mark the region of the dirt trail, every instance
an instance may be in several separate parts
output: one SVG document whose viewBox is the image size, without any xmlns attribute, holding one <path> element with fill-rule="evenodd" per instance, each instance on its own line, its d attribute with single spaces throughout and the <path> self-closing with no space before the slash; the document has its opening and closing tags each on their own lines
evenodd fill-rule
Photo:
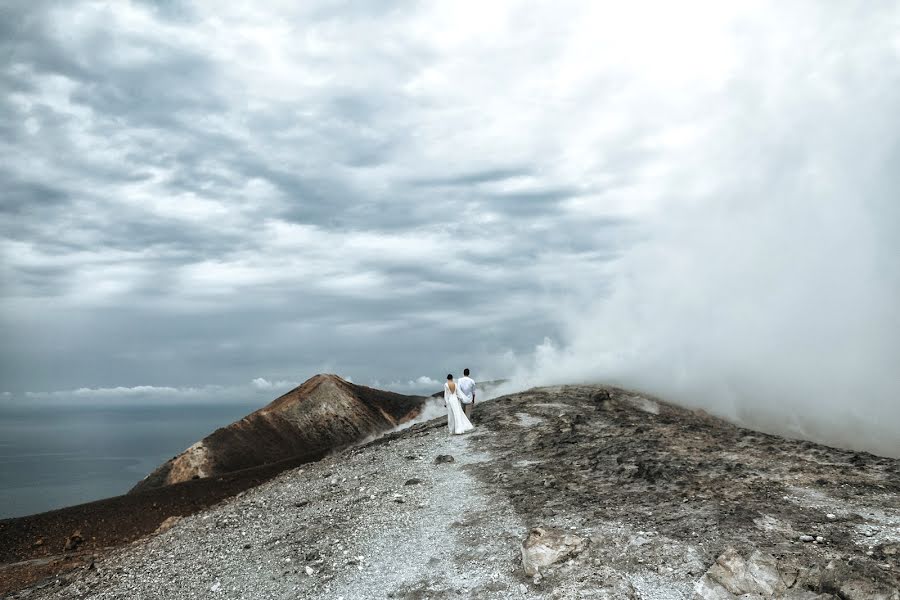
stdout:
<svg viewBox="0 0 900 600">
<path fill-rule="evenodd" d="M 363 598 L 522 597 L 524 586 L 519 575 L 519 545 L 527 530 L 506 499 L 490 494 L 490 485 L 471 474 L 472 466 L 490 461 L 490 455 L 477 449 L 488 431 L 450 438 L 441 422 L 416 426 L 402 433 L 288 473 L 205 512 L 184 519 L 170 531 L 112 553 L 93 570 L 84 570 L 70 586 L 40 589 L 40 597 L 55 598 L 297 598 Z M 439 455 L 452 455 L 453 462 L 434 464 Z"/>
</svg>

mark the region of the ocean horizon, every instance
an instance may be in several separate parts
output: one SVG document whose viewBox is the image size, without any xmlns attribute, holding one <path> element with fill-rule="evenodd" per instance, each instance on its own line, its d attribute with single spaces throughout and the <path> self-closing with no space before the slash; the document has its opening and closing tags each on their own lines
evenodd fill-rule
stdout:
<svg viewBox="0 0 900 600">
<path fill-rule="evenodd" d="M 259 408 L 261 404 L 249 402 L 218 405 L 186 403 L 176 405 L 50 406 L 0 406 L 0 519 L 25 516 L 124 494 L 156 467 L 221 426 L 226 425 Z"/>
</svg>

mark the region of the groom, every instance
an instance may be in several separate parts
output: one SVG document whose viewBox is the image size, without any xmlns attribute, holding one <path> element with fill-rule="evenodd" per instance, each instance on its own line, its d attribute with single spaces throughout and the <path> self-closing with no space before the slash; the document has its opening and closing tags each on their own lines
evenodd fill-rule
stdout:
<svg viewBox="0 0 900 600">
<path fill-rule="evenodd" d="M 470 371 L 467 367 L 464 370 L 464 375 L 458 382 L 459 389 L 465 399 L 463 402 L 463 406 L 464 412 L 467 418 L 470 418 L 475 402 L 475 397 L 476 385 L 474 380 L 469 377 Z"/>
</svg>

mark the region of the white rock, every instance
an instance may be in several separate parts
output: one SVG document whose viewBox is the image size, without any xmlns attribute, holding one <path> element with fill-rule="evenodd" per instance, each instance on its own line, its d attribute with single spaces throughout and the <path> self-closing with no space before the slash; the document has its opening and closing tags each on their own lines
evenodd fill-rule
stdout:
<svg viewBox="0 0 900 600">
<path fill-rule="evenodd" d="M 825 538 L 822 536 L 817 536 L 815 541 L 821 543 L 825 541 Z"/>
<path fill-rule="evenodd" d="M 640 535 L 638 535 L 631 539 L 631 544 L 635 546 L 641 546 L 646 545 L 650 543 L 650 539 Z"/>
<path fill-rule="evenodd" d="M 526 575 L 530 577 L 538 574 L 541 569 L 561 560 L 580 554 L 584 550 L 585 542 L 582 538 L 564 531 L 540 528 L 534 528 L 521 546 L 522 560 Z"/>
<path fill-rule="evenodd" d="M 306 566 L 305 569 L 306 574 L 311 577 L 315 574 L 315 570 L 311 567 L 310 566 Z"/>
<path fill-rule="evenodd" d="M 219 591 L 221 587 L 221 582 L 217 581 L 210 587 L 210 591 L 214 592 L 218 592 Z"/>
<path fill-rule="evenodd" d="M 773 556 L 756 551 L 746 560 L 734 548 L 730 547 L 723 552 L 695 586 L 695 591 L 698 598 L 705 600 L 718 600 L 740 596 L 744 594 L 753 594 L 768 598 L 784 592 L 786 587 L 778 570 L 776 560 Z"/>
<path fill-rule="evenodd" d="M 836 518 L 836 515 L 831 513 L 829 513 L 825 516 L 829 519 L 833 519 L 832 520 Z"/>
<path fill-rule="evenodd" d="M 814 541 L 814 537 L 810 535 L 802 535 L 798 538 L 803 542 L 810 542 Z"/>
</svg>

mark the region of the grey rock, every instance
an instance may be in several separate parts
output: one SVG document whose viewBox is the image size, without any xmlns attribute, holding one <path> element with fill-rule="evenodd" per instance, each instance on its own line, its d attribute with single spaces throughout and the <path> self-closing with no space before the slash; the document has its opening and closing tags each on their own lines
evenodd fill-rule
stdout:
<svg viewBox="0 0 900 600">
<path fill-rule="evenodd" d="M 586 543 L 583 538 L 565 531 L 549 528 L 540 527 L 532 529 L 521 548 L 522 562 L 526 575 L 530 577 L 538 574 L 541 570 L 555 563 L 578 555 L 584 550 Z"/>
<path fill-rule="evenodd" d="M 772 597 L 777 594 L 783 594 L 788 587 L 783 580 L 775 558 L 756 550 L 746 559 L 734 547 L 729 547 L 723 552 L 695 586 L 696 596 L 705 600 L 722 600 L 740 597 L 745 594 L 755 594 L 765 597 Z"/>
</svg>

